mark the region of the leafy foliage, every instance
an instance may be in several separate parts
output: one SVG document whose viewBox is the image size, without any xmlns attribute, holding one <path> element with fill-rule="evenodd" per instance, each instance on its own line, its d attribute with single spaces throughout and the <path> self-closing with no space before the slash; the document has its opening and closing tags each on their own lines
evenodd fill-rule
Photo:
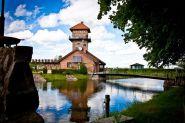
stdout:
<svg viewBox="0 0 185 123">
<path fill-rule="evenodd" d="M 184 25 L 185 21 L 184 16 L 184 8 L 183 0 L 170 1 L 166 0 L 161 1 L 159 0 L 98 0 L 100 7 L 100 11 L 97 19 L 101 19 L 102 16 L 107 15 L 109 11 L 111 11 L 113 7 L 117 8 L 115 12 L 114 10 L 110 16 L 111 23 L 112 22 L 115 28 L 122 30 L 124 34 L 124 39 L 125 43 L 132 41 L 138 44 L 139 48 L 146 48 L 147 52 L 143 57 L 148 61 L 150 66 L 158 67 L 162 67 L 170 64 L 174 64 L 181 59 L 185 59 L 185 53 L 184 30 Z"/>
<path fill-rule="evenodd" d="M 177 64 L 179 66 L 185 69 L 185 59 L 183 60 L 179 60 Z"/>
<path fill-rule="evenodd" d="M 45 74 L 47 74 L 47 69 L 45 67 L 43 70 L 44 75 Z"/>
<path fill-rule="evenodd" d="M 84 64 L 80 64 L 80 69 L 60 69 L 52 70 L 52 74 L 87 74 L 87 69 L 85 65 Z"/>
<path fill-rule="evenodd" d="M 86 67 L 83 63 L 81 64 L 80 65 L 79 73 L 82 74 L 87 74 L 87 68 Z"/>
</svg>

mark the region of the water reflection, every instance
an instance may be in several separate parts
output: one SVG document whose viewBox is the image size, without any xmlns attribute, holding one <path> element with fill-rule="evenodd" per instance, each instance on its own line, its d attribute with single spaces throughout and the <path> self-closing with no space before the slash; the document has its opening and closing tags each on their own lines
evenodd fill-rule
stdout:
<svg viewBox="0 0 185 123">
<path fill-rule="evenodd" d="M 107 82 L 120 85 L 120 86 L 129 88 L 133 88 L 141 90 L 152 91 L 161 91 L 165 90 L 163 88 L 163 84 L 164 80 L 149 79 L 145 78 L 134 78 L 130 79 L 123 79 L 111 80 L 107 80 Z"/>
<path fill-rule="evenodd" d="M 40 104 L 38 109 L 38 113 L 42 115 L 45 120 L 46 123 L 48 123 L 70 121 L 82 123 L 86 121 L 91 121 L 104 114 L 104 95 L 109 94 L 111 99 L 110 104 L 110 111 L 120 111 L 127 108 L 133 101 L 146 101 L 152 98 L 152 97 L 155 93 L 144 91 L 130 89 L 124 88 L 122 86 L 109 83 L 97 82 L 99 81 L 86 80 L 88 81 L 66 82 L 60 82 L 36 83 L 36 85 L 38 89 L 40 100 Z M 150 82 L 150 79 L 148 79 L 148 82 Z M 121 80 L 117 81 L 121 82 Z"/>
<path fill-rule="evenodd" d="M 90 109 L 91 108 L 87 105 L 88 99 L 91 95 L 97 92 L 98 88 L 101 88 L 101 84 L 99 82 L 90 80 L 88 81 L 83 81 L 73 82 L 69 82 L 67 87 L 65 88 L 61 88 L 59 89 L 62 94 L 66 95 L 70 101 L 71 101 L 72 105 L 70 109 L 71 109 L 71 114 L 70 121 L 82 123 L 84 121 L 89 121 L 89 118 L 88 113 Z"/>
</svg>

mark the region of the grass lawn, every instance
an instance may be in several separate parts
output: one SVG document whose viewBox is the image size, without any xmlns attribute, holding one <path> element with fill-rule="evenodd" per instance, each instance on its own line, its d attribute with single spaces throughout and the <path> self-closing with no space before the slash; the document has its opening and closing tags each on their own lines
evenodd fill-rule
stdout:
<svg viewBox="0 0 185 123">
<path fill-rule="evenodd" d="M 167 76 L 171 79 L 175 79 L 175 77 L 180 76 L 185 76 L 185 71 L 183 70 L 177 70 L 179 71 L 172 69 L 137 69 L 139 70 L 135 69 L 124 69 L 120 68 L 110 69 L 110 68 L 108 69 L 109 73 L 123 73 L 130 74 L 143 75 L 147 76 L 160 77 L 167 77 Z"/>
<path fill-rule="evenodd" d="M 154 96 L 153 99 L 147 102 L 143 103 L 135 103 L 128 108 L 128 109 L 120 113 L 122 114 L 134 117 L 136 123 L 185 123 L 185 88 L 179 87 L 178 88 L 174 88 L 167 91 L 158 95 Z M 119 115 L 119 113 L 113 113 L 113 115 Z"/>
<path fill-rule="evenodd" d="M 42 75 L 48 82 L 52 82 L 52 87 L 55 88 L 73 88 L 78 89 L 83 92 L 84 91 L 86 90 L 86 86 L 88 78 L 88 75 L 78 74 L 74 74 L 74 75 L 78 80 L 74 82 L 70 82 L 66 81 L 66 76 L 63 74 L 42 74 Z"/>
<path fill-rule="evenodd" d="M 42 75 L 46 80 L 51 82 L 54 81 L 66 81 L 66 76 L 63 74 L 42 74 Z M 87 79 L 88 79 L 88 75 L 78 74 L 74 74 L 74 75 L 78 80 Z"/>
</svg>

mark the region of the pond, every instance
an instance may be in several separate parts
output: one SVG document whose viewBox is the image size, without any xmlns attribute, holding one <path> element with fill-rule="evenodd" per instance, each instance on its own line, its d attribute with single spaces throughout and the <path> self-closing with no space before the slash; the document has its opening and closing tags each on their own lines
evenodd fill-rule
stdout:
<svg viewBox="0 0 185 123">
<path fill-rule="evenodd" d="M 108 80 L 105 82 L 102 81 L 84 80 L 72 82 L 55 82 L 39 83 L 35 83 L 38 90 L 40 103 L 37 111 L 44 119 L 46 123 L 58 123 L 70 121 L 75 122 L 81 123 L 89 121 L 92 121 L 105 114 L 105 105 L 104 101 L 105 99 L 105 95 L 110 95 L 110 112 L 121 111 L 125 109 L 134 102 L 138 101 L 142 102 L 150 100 L 152 96 L 161 91 L 163 91 L 163 80 L 159 80 L 140 78 L 130 78 L 126 79 L 122 79 Z M 133 89 L 132 87 L 133 84 Z"/>
</svg>

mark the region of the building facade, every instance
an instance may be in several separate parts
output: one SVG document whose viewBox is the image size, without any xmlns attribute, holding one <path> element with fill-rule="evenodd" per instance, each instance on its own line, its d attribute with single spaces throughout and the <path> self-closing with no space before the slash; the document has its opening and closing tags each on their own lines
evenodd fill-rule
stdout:
<svg viewBox="0 0 185 123">
<path fill-rule="evenodd" d="M 144 65 L 137 63 L 130 65 L 130 69 L 144 69 Z"/>
<path fill-rule="evenodd" d="M 91 38 L 89 38 L 90 28 L 86 26 L 83 22 L 80 23 L 70 28 L 70 30 L 72 33 L 71 37 L 70 35 L 69 38 L 69 39 L 72 43 L 72 51 L 60 59 L 58 60 L 32 60 L 33 63 L 39 64 L 48 69 L 78 69 L 80 68 L 80 64 L 84 64 L 86 66 L 88 73 L 91 73 L 103 71 L 106 64 L 101 60 L 88 51 L 88 45 L 91 41 Z"/>
</svg>

